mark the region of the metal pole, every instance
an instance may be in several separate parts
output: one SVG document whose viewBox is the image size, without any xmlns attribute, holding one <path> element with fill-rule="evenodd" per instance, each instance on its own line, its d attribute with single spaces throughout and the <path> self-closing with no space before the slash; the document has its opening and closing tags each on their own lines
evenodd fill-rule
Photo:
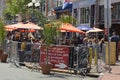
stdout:
<svg viewBox="0 0 120 80">
<path fill-rule="evenodd" d="M 95 20 L 94 24 L 95 26 L 93 27 L 98 27 L 99 15 L 99 0 L 96 0 L 95 7 Z"/>
<path fill-rule="evenodd" d="M 110 62 L 110 46 L 109 33 L 109 29 L 111 26 L 111 0 L 104 0 L 105 4 L 104 2 L 104 9 L 105 15 L 104 13 L 105 17 L 104 15 L 105 28 L 106 26 L 108 33 L 107 39 L 108 37 L 108 61 L 109 69 L 109 73 L 111 73 Z"/>
<path fill-rule="evenodd" d="M 98 27 L 99 14 L 99 0 L 96 0 L 95 9 L 95 24 L 94 22 L 96 28 L 97 27 Z M 96 44 L 97 42 L 96 46 L 97 44 L 96 53 L 97 59 L 96 60 L 97 63 L 96 66 L 97 64 L 96 68 L 98 73 L 98 33 L 96 31 L 96 42 L 97 40 Z"/>
<path fill-rule="evenodd" d="M 108 36 L 108 57 L 109 69 L 109 73 L 111 73 L 110 62 L 110 46 L 109 33 L 109 27 L 110 29 L 109 20 L 109 15 L 107 15 L 107 24 Z M 110 4 L 109 0 L 107 0 L 107 14 L 110 14 L 109 12 L 110 11 L 108 10 L 112 8 L 109 8 L 109 2 Z M 110 15 L 110 16 L 111 16 L 112 15 Z"/>
<path fill-rule="evenodd" d="M 108 32 L 108 59 L 109 69 L 109 73 L 111 73 L 110 62 L 110 46 L 109 33 L 109 28 L 107 28 Z"/>
</svg>

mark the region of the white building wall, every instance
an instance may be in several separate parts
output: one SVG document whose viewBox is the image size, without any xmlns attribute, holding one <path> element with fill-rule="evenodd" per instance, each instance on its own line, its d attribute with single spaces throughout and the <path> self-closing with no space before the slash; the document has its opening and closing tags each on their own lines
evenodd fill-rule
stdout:
<svg viewBox="0 0 120 80">
<path fill-rule="evenodd" d="M 120 2 L 120 0 L 111 0 L 111 3 L 115 3 Z M 104 5 L 104 0 L 100 0 L 100 5 Z"/>
<path fill-rule="evenodd" d="M 95 1 L 97 0 L 75 0 L 77 1 L 73 1 L 73 9 L 76 9 L 77 7 L 77 15 L 78 13 L 77 18 L 77 25 L 81 25 L 79 24 L 84 25 L 90 25 L 90 19 L 88 23 L 81 23 L 80 17 L 81 13 L 80 14 L 81 10 L 80 8 L 90 7 L 91 5 L 95 4 Z M 72 1 L 73 0 L 71 0 L 71 1 Z"/>
</svg>

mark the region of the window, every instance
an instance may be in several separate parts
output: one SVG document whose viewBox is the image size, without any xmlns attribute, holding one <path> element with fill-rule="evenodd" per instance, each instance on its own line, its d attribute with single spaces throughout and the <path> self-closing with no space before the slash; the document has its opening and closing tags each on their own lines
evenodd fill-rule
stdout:
<svg viewBox="0 0 120 80">
<path fill-rule="evenodd" d="M 86 24 L 87 23 L 88 25 L 89 21 L 89 7 L 85 7 L 87 8 L 81 8 L 80 11 L 80 23 L 82 24 Z"/>
<path fill-rule="evenodd" d="M 120 3 L 118 4 L 113 4 L 112 7 L 112 19 L 115 20 L 120 20 Z"/>
<path fill-rule="evenodd" d="M 118 18 L 120 21 L 120 5 L 118 5 Z"/>
<path fill-rule="evenodd" d="M 104 20 L 104 6 L 100 6 L 100 11 L 99 9 L 100 14 L 98 15 L 100 15 L 99 19 L 102 20 Z"/>
</svg>

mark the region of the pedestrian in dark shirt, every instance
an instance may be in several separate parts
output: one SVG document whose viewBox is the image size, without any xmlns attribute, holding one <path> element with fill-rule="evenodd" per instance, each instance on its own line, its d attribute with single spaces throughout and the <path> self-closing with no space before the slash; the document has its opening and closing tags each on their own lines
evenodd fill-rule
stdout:
<svg viewBox="0 0 120 80">
<path fill-rule="evenodd" d="M 118 62 L 118 56 L 119 58 L 118 51 L 118 46 L 119 38 L 116 34 L 116 32 L 113 32 L 112 37 L 111 35 L 111 40 L 112 42 L 116 42 L 116 59 Z"/>
</svg>

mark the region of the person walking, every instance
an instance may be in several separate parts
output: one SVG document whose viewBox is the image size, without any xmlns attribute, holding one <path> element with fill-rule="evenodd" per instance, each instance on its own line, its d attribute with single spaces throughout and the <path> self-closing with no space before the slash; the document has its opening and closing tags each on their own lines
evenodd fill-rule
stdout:
<svg viewBox="0 0 120 80">
<path fill-rule="evenodd" d="M 119 61 L 118 56 L 119 58 L 118 51 L 118 43 L 120 39 L 116 34 L 116 32 L 113 32 L 111 37 L 111 41 L 114 42 L 116 42 L 116 61 Z"/>
</svg>

